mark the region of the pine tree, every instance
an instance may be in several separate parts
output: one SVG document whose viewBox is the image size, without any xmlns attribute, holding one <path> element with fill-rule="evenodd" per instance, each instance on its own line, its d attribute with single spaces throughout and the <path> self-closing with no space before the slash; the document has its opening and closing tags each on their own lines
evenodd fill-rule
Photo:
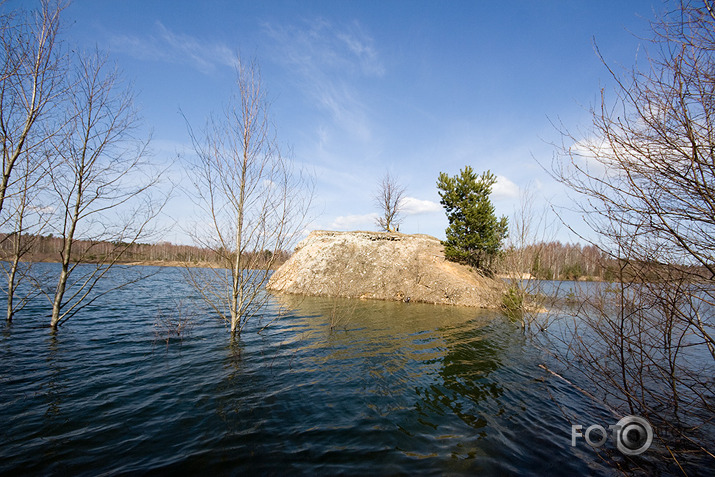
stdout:
<svg viewBox="0 0 715 477">
<path fill-rule="evenodd" d="M 493 273 L 494 259 L 498 256 L 507 233 L 507 217 L 496 218 L 494 207 L 489 197 L 493 186 L 496 182 L 496 177 L 489 171 L 484 172 L 481 176 L 477 175 L 470 166 L 466 166 L 456 177 L 450 177 L 444 173 L 440 173 L 437 185 L 440 190 L 441 204 L 445 207 L 449 223 L 446 230 L 445 257 L 449 260 L 469 265 L 489 275 Z"/>
</svg>

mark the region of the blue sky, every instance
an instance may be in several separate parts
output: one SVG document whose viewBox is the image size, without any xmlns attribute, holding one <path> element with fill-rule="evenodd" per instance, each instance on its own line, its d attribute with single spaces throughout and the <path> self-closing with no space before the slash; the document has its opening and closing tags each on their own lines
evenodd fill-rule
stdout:
<svg viewBox="0 0 715 477">
<path fill-rule="evenodd" d="M 259 60 L 281 146 L 292 149 L 292 159 L 314 171 L 317 178 L 311 229 L 375 229 L 373 195 L 383 174 L 389 170 L 408 189 L 402 233 L 426 233 L 442 238 L 447 224 L 435 184 L 440 171 L 454 175 L 467 164 L 479 172 L 489 169 L 500 178 L 492 194 L 498 213 L 511 216 L 519 201 L 519 191 L 532 184 L 535 205 L 569 203 L 560 187 L 552 181 L 539 164 L 549 165 L 561 138 L 552 121 L 587 135 L 590 107 L 600 99 L 600 89 L 613 86 L 593 47 L 595 41 L 606 60 L 617 68 L 632 66 L 653 15 L 666 7 L 660 0 L 596 1 L 577 0 L 453 1 L 158 1 L 74 0 L 66 12 L 66 40 L 83 48 L 103 48 L 133 84 L 147 129 L 153 130 L 152 149 L 155 160 L 168 163 L 189 150 L 190 142 L 182 113 L 198 127 L 212 111 L 219 112 L 233 90 L 235 53 Z M 180 226 L 190 220 L 191 201 L 179 192 L 165 210 L 177 224 L 164 238 L 176 242 L 188 242 Z M 177 164 L 170 175 L 189 186 Z M 578 228 L 577 217 L 566 214 L 565 218 Z M 556 238 L 570 239 L 564 227 Z"/>
</svg>

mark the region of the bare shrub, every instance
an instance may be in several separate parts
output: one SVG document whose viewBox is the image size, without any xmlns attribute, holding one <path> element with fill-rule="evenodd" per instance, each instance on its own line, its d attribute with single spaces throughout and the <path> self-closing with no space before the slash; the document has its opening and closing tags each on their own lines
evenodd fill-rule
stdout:
<svg viewBox="0 0 715 477">
<path fill-rule="evenodd" d="M 158 310 L 154 321 L 154 334 L 155 342 L 160 341 L 164 341 L 168 347 L 172 339 L 176 339 L 182 342 L 185 337 L 190 336 L 192 330 L 196 323 L 196 313 L 187 310 L 183 303 L 179 302 L 174 307 L 167 311 L 163 310 Z"/>
<path fill-rule="evenodd" d="M 703 465 L 712 467 L 715 460 L 713 447 L 715 394 L 712 377 L 715 366 L 715 142 L 715 18 L 712 1 L 684 1 L 653 25 L 654 36 L 644 62 L 623 75 L 609 68 L 616 85 L 613 99 L 603 90 L 600 104 L 592 109 L 593 126 L 586 139 L 565 132 L 563 154 L 553 163 L 553 176 L 576 193 L 575 204 L 596 237 L 592 242 L 616 264 L 615 285 L 595 287 L 586 295 L 578 296 L 578 306 L 563 309 L 573 319 L 564 338 L 569 347 L 563 363 L 585 376 L 601 393 L 601 397 L 619 412 L 642 415 L 652 423 L 666 456 L 686 474 L 698 457 L 705 460 Z"/>
</svg>

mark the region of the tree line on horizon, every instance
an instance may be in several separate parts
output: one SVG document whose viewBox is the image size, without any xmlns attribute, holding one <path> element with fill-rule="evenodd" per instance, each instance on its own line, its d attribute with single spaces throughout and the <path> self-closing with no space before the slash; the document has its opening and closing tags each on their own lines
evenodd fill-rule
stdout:
<svg viewBox="0 0 715 477">
<path fill-rule="evenodd" d="M 211 266 L 221 263 L 220 251 L 193 245 L 184 245 L 163 241 L 155 243 L 115 243 L 103 241 L 80 240 L 75 241 L 73 246 L 84 258 L 85 263 L 103 262 L 116 259 L 118 264 L 178 265 L 199 266 Z M 19 237 L 23 247 L 27 250 L 23 257 L 25 262 L 60 262 L 63 243 L 62 239 L 51 234 L 45 236 L 28 234 Z M 292 253 L 284 250 L 275 252 L 267 250 L 244 252 L 244 259 L 264 267 L 270 264 L 274 268 L 285 262 Z M 11 240 L 15 236 L 5 233 L 0 233 L 0 259 L 11 256 L 13 246 Z M 118 254 L 119 247 L 121 247 L 122 253 Z"/>
<path fill-rule="evenodd" d="M 618 263 L 593 244 L 565 243 L 558 241 L 549 241 L 529 245 L 521 249 L 507 249 L 501 252 L 500 261 L 507 261 L 508 255 L 517 253 L 526 257 L 525 266 L 518 268 L 507 268 L 497 264 L 496 270 L 499 275 L 517 274 L 521 277 L 529 277 L 540 280 L 590 280 L 613 281 L 617 278 Z M 76 240 L 74 246 L 83 256 L 86 263 L 102 262 L 111 259 L 117 259 L 118 264 L 131 264 L 209 266 L 221 264 L 221 251 L 192 245 L 175 244 L 167 241 L 152 243 L 128 243 L 122 244 L 84 240 Z M 27 251 L 23 257 L 26 262 L 52 262 L 59 263 L 63 242 L 61 238 L 52 235 L 40 236 L 25 234 L 20 238 Z M 260 251 L 244 251 L 244 260 L 257 264 L 261 269 L 269 265 L 274 269 L 286 261 L 293 254 L 289 249 L 276 252 L 267 249 Z M 0 233 L 0 258 L 10 256 L 12 252 L 11 234 Z M 704 276 L 705 270 L 691 267 L 695 276 Z M 121 256 L 116 257 L 118 245 L 123 247 Z"/>
<path fill-rule="evenodd" d="M 503 266 L 499 268 L 503 275 L 516 274 L 521 277 L 543 280 L 565 281 L 590 280 L 613 282 L 621 280 L 658 280 L 663 271 L 670 269 L 688 273 L 693 281 L 708 279 L 710 273 L 705 267 L 692 264 L 680 264 L 653 262 L 648 263 L 620 260 L 603 251 L 600 247 L 593 244 L 565 243 L 558 241 L 532 243 L 520 249 L 508 248 L 502 252 L 501 262 L 514 262 L 508 259 L 510 255 L 520 255 L 522 266 Z M 648 267 L 653 270 L 645 277 L 636 271 L 636 267 Z"/>
</svg>

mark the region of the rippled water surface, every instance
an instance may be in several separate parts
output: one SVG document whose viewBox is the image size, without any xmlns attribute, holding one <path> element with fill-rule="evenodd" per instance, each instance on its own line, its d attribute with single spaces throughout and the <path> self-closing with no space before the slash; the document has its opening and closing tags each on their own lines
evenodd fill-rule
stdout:
<svg viewBox="0 0 715 477">
<path fill-rule="evenodd" d="M 40 300 L 28 307 L 0 337 L 0 437 L 0 473 L 34 474 L 163 473 L 238 474 L 253 473 L 302 474 L 518 474 L 573 475 L 611 473 L 590 449 L 570 446 L 571 428 L 562 411 L 565 407 L 594 423 L 611 420 L 571 387 L 538 368 L 545 355 L 526 341 L 519 328 L 495 312 L 415 304 L 276 297 L 267 315 L 251 322 L 238 343 L 231 343 L 226 327 L 206 313 L 198 315 L 190 336 L 167 343 L 155 336 L 157 310 L 170 310 L 177 298 L 187 306 L 199 302 L 182 281 L 180 270 L 166 268 L 133 288 L 121 290 L 66 323 L 55 337 L 48 332 L 47 304 Z"/>
</svg>

